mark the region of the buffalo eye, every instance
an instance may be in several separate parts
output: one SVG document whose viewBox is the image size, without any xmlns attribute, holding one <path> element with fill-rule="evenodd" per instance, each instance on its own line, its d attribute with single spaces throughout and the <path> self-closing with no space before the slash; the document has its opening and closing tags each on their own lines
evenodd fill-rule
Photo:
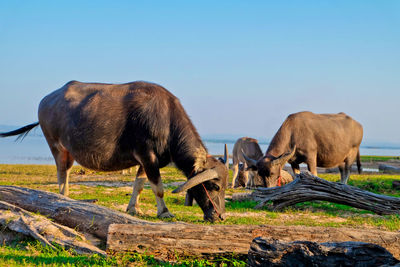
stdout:
<svg viewBox="0 0 400 267">
<path fill-rule="evenodd" d="M 220 190 L 220 186 L 214 183 L 211 183 L 207 185 L 206 188 L 211 191 L 218 191 Z"/>
</svg>

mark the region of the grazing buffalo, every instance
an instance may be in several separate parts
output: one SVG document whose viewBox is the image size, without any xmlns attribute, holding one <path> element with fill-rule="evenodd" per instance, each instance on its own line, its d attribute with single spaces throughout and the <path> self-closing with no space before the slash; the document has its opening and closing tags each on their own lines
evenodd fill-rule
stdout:
<svg viewBox="0 0 400 267">
<path fill-rule="evenodd" d="M 227 144 L 225 144 L 224 149 L 224 158 L 218 158 L 218 160 L 224 164 L 227 170 L 229 170 L 229 155 L 228 151 Z M 191 191 L 187 191 L 185 201 L 185 206 L 192 206 L 193 204 L 193 199 L 194 201 L 193 195 L 189 192 Z"/>
<path fill-rule="evenodd" d="M 350 168 L 353 162 L 357 159 L 358 172 L 361 172 L 359 147 L 361 143 L 363 135 L 363 129 L 360 123 L 343 113 L 335 114 L 315 114 L 311 112 L 301 112 L 289 115 L 273 138 L 264 157 L 258 160 L 253 159 L 244 154 L 250 167 L 258 170 L 258 174 L 265 179 L 268 187 L 276 186 L 279 177 L 282 169 L 286 162 L 289 162 L 295 174 L 300 173 L 299 164 L 305 162 L 308 166 L 309 171 L 314 175 L 317 175 L 316 166 L 326 168 L 339 167 L 341 175 L 341 182 L 347 184 L 350 173 Z"/>
<path fill-rule="evenodd" d="M 44 97 L 39 106 L 39 122 L 31 124 L 17 130 L 0 134 L 2 137 L 27 134 L 33 128 L 40 125 L 56 162 L 60 194 L 68 195 L 68 180 L 69 172 L 75 159 L 81 165 L 91 169 L 103 171 L 114 171 L 126 169 L 136 165 L 140 166 L 134 183 L 132 196 L 127 209 L 129 213 L 136 214 L 140 213 L 138 205 L 139 195 L 143 188 L 147 176 L 157 201 L 157 216 L 161 218 L 172 217 L 163 199 L 164 193 L 159 169 L 172 162 L 184 173 L 189 180 L 174 191 L 174 193 L 188 190 L 204 212 L 204 219 L 210 221 L 223 218 L 225 211 L 225 190 L 227 186 L 228 172 L 224 164 L 210 156 L 199 135 L 178 99 L 164 88 L 156 84 L 141 81 L 123 84 L 83 83 L 72 80 L 59 89 Z"/>
<path fill-rule="evenodd" d="M 253 138 L 247 137 L 242 137 L 237 140 L 234 145 L 232 157 L 232 165 L 233 173 L 232 188 L 237 187 L 244 183 L 248 187 L 254 186 L 254 180 L 257 179 L 257 172 L 252 170 L 247 170 L 248 166 L 246 160 L 243 155 L 244 152 L 248 158 L 256 160 L 262 158 L 263 154 L 257 140 Z M 239 165 L 241 162 L 243 165 L 241 171 L 239 171 Z M 240 183 L 238 180 L 240 174 Z"/>
<path fill-rule="evenodd" d="M 243 174 L 247 171 L 243 169 L 245 168 L 243 163 L 239 163 L 239 169 L 238 176 L 235 182 L 234 188 L 241 187 L 253 188 L 258 187 L 266 187 L 265 180 L 256 173 L 258 172 L 254 172 L 255 174 L 252 178 L 251 182 L 253 182 L 251 184 L 247 183 L 247 178 Z M 293 176 L 288 172 L 282 169 L 281 174 L 281 178 L 278 182 L 277 184 L 278 186 L 282 186 L 293 181 Z"/>
</svg>

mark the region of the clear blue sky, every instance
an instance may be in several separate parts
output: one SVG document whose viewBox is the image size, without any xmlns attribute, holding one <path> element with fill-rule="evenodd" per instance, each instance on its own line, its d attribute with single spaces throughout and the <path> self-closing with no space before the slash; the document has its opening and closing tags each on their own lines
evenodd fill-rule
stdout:
<svg viewBox="0 0 400 267">
<path fill-rule="evenodd" d="M 145 80 L 159 83 L 178 96 L 201 134 L 229 134 L 271 138 L 288 114 L 304 110 L 320 113 L 346 112 L 364 125 L 364 141 L 379 141 L 400 143 L 400 1 L 345 1 L 37 1 L 0 1 L 0 124 L 22 125 L 37 121 L 37 107 L 41 98 L 70 80 L 123 83 L 138 80 Z"/>
</svg>

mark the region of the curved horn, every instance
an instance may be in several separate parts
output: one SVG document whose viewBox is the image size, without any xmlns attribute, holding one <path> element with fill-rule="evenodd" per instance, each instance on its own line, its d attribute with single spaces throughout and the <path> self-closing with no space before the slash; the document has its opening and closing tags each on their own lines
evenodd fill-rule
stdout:
<svg viewBox="0 0 400 267">
<path fill-rule="evenodd" d="M 253 159 L 248 157 L 243 150 L 244 149 L 241 149 L 243 157 L 244 157 L 246 161 L 250 168 L 251 167 L 256 167 L 257 165 L 257 161 Z"/>
<path fill-rule="evenodd" d="M 283 165 L 290 159 L 294 156 L 296 148 L 296 146 L 294 146 L 291 151 L 283 154 L 274 160 L 273 159 L 272 164 L 277 165 Z"/>
<path fill-rule="evenodd" d="M 211 180 L 218 177 L 218 172 L 213 169 L 208 169 L 197 175 L 188 180 L 188 181 L 176 189 L 171 192 L 173 193 L 177 193 L 188 190 L 189 189 L 193 187 L 206 181 Z"/>
<path fill-rule="evenodd" d="M 225 144 L 224 153 L 224 160 L 226 168 L 229 170 L 229 154 L 227 144 Z"/>
</svg>

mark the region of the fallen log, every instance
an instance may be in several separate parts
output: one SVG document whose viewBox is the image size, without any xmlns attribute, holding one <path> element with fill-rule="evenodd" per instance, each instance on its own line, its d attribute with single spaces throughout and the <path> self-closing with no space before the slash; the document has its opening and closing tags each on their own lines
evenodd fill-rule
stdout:
<svg viewBox="0 0 400 267">
<path fill-rule="evenodd" d="M 384 247 L 397 257 L 400 257 L 400 232 L 392 232 L 368 229 L 292 226 L 243 225 L 198 225 L 179 223 L 166 223 L 157 225 L 128 225 L 114 224 L 110 225 L 107 241 L 107 252 L 119 252 L 126 251 L 144 253 L 146 252 L 157 257 L 173 260 L 175 256 L 186 255 L 195 255 L 199 256 L 231 253 L 240 254 L 247 254 L 249 250 L 251 242 L 255 237 L 263 236 L 284 241 L 308 240 L 314 242 L 340 242 L 347 241 L 373 243 Z"/>
<path fill-rule="evenodd" d="M 53 222 L 42 216 L 31 213 L 13 205 L 3 201 L 0 201 L 0 226 L 2 226 L 2 230 L 9 230 L 7 234 L 11 231 L 28 236 L 40 241 L 42 244 L 50 247 L 56 249 L 53 244 L 57 244 L 65 248 L 73 248 L 78 254 L 92 254 L 94 253 L 102 255 L 106 255 L 106 253 L 93 245 L 86 240 L 85 236 L 72 229 Z"/>
<path fill-rule="evenodd" d="M 72 199 L 59 194 L 26 188 L 11 186 L 0 186 L 0 199 L 31 212 L 37 212 L 50 218 L 58 223 L 72 228 L 85 233 L 89 233 L 105 241 L 107 236 L 108 226 L 113 223 L 123 223 L 148 225 L 153 224 L 158 224 L 135 218 L 127 214 L 116 211 L 94 204 Z"/>
<path fill-rule="evenodd" d="M 378 168 L 380 172 L 381 171 L 385 173 L 394 173 L 396 174 L 400 173 L 400 168 L 398 167 L 393 166 L 385 164 L 379 164 Z"/>
<path fill-rule="evenodd" d="M 269 201 L 272 201 L 272 209 L 276 211 L 295 204 L 315 200 L 322 200 L 346 205 L 361 209 L 368 210 L 381 215 L 388 214 L 400 214 L 400 198 L 376 194 L 356 187 L 347 185 L 340 183 L 330 182 L 312 175 L 310 172 L 303 172 L 291 183 L 281 187 L 265 188 L 258 188 L 253 192 L 251 196 L 253 200 L 260 202 L 256 207 L 257 208 L 267 205 Z"/>
<path fill-rule="evenodd" d="M 248 255 L 248 266 L 361 266 L 366 267 L 371 266 L 393 266 L 400 263 L 392 254 L 382 247 L 374 244 L 361 242 L 337 242 L 319 243 L 306 241 L 284 242 L 269 238 L 259 237 L 253 240 Z"/>
<path fill-rule="evenodd" d="M 395 189 L 400 189 L 400 180 L 396 180 L 392 182 L 392 187 Z"/>
<path fill-rule="evenodd" d="M 395 255 L 400 256 L 400 233 L 361 229 L 288 226 L 227 225 L 196 225 L 177 223 L 154 223 L 138 219 L 126 214 L 93 204 L 75 200 L 53 193 L 11 186 L 0 186 L 0 199 L 32 212 L 38 212 L 59 223 L 86 233 L 91 233 L 105 240 L 107 239 L 108 226 L 112 224 L 109 231 L 107 247 L 109 250 L 147 252 L 155 254 L 164 254 L 175 255 L 175 251 L 189 251 L 193 255 L 232 252 L 246 254 L 254 237 L 261 236 L 270 236 L 277 239 L 300 240 L 308 240 L 316 242 L 323 242 L 358 241 L 378 244 L 386 248 Z"/>
</svg>

